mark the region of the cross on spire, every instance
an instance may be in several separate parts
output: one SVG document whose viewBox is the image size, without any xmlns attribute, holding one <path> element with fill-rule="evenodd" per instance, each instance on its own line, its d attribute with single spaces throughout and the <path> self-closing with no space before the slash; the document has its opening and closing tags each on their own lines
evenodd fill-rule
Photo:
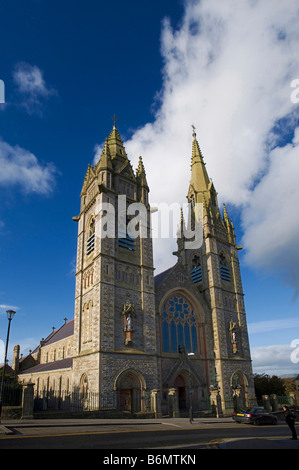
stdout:
<svg viewBox="0 0 299 470">
<path fill-rule="evenodd" d="M 192 134 L 195 139 L 196 136 L 196 131 L 195 133 L 196 129 L 193 123 L 192 125 L 191 125 L 191 126 L 193 130 L 193 134 Z"/>
<path fill-rule="evenodd" d="M 116 128 L 116 122 L 119 122 L 115 114 L 113 114 L 115 115 L 110 118 L 114 121 L 113 129 L 114 128 Z"/>
</svg>

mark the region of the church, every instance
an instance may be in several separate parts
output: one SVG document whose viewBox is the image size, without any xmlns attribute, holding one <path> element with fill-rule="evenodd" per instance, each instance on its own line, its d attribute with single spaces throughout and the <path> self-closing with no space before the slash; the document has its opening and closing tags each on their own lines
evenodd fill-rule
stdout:
<svg viewBox="0 0 299 470">
<path fill-rule="evenodd" d="M 200 233 L 201 243 L 188 245 L 186 241 L 184 216 L 178 221 L 177 256 L 176 264 L 158 275 L 154 275 L 148 176 L 141 157 L 136 172 L 132 167 L 118 130 L 114 124 L 97 165 L 88 165 L 80 196 L 81 206 L 77 216 L 73 217 L 78 227 L 74 319 L 65 323 L 46 338 L 26 357 L 20 357 L 20 347 L 15 345 L 12 366 L 21 382 L 33 382 L 36 396 L 44 393 L 61 394 L 78 392 L 84 401 L 86 409 L 93 409 L 88 403 L 90 394 L 98 397 L 98 403 L 92 407 L 100 410 L 105 400 L 105 407 L 118 412 L 135 413 L 153 412 L 156 416 L 183 416 L 192 405 L 193 413 L 207 412 L 214 406 L 220 415 L 230 415 L 236 406 L 251 406 L 256 404 L 238 252 L 242 247 L 237 245 L 233 223 L 224 205 L 222 215 L 219 209 L 216 190 L 207 172 L 203 156 L 194 129 L 193 134 L 190 183 L 186 191 L 188 201 L 191 229 Z M 135 207 L 143 206 L 144 217 L 139 222 L 139 236 L 133 236 L 129 228 L 134 222 Z M 201 207 L 200 224 L 196 223 L 199 217 L 195 207 Z"/>
</svg>

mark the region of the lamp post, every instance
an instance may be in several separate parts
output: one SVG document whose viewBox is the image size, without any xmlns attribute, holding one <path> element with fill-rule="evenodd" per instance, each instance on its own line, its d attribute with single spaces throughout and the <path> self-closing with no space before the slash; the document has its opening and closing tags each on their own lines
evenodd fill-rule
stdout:
<svg viewBox="0 0 299 470">
<path fill-rule="evenodd" d="M 192 398 L 193 390 L 191 387 L 191 378 L 190 361 L 189 363 L 190 357 L 191 357 L 195 355 L 193 352 L 191 352 L 187 354 L 188 363 L 189 381 L 189 420 L 191 425 L 193 421 L 193 415 L 192 402 Z"/>
<path fill-rule="evenodd" d="M 12 310 L 7 310 L 8 326 L 6 345 L 5 353 L 3 370 L 1 383 L 0 400 L 0 421 L 1 423 L 2 406 L 4 393 L 4 389 L 5 373 L 7 359 L 8 345 L 9 340 L 10 328 L 11 321 L 13 318 L 16 312 Z"/>
</svg>

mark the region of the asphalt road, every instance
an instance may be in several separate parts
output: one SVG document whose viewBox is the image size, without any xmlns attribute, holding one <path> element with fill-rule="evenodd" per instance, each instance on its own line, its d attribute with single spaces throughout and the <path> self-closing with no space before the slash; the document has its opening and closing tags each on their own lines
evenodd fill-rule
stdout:
<svg viewBox="0 0 299 470">
<path fill-rule="evenodd" d="M 19 422 L 6 424 L 2 422 L 2 433 L 0 433 L 0 450 L 27 449 L 85 449 L 121 451 L 126 451 L 142 449 L 147 451 L 163 449 L 169 452 L 180 451 L 190 452 L 201 449 L 299 449 L 299 441 L 290 441 L 290 432 L 287 426 L 283 423 L 273 426 L 254 426 L 236 423 L 229 419 L 221 420 L 197 420 L 191 425 L 187 419 L 165 420 L 142 420 L 135 422 L 128 420 L 124 422 L 115 422 L 111 420 L 88 421 L 84 422 L 78 420 L 74 422 L 66 421 L 39 422 L 35 421 L 28 423 Z"/>
</svg>

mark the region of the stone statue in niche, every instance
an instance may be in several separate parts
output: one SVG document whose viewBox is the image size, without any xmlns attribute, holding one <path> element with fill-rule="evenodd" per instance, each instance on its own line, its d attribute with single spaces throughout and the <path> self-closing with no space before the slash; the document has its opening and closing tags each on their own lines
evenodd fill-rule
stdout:
<svg viewBox="0 0 299 470">
<path fill-rule="evenodd" d="M 233 350 L 233 354 L 235 354 L 238 352 L 237 347 L 237 339 L 235 330 L 236 326 L 236 322 L 233 322 L 232 317 L 231 315 L 229 326 L 229 328 L 231 340 Z"/>
<path fill-rule="evenodd" d="M 133 329 L 133 318 L 135 317 L 135 313 L 134 304 L 131 303 L 129 299 L 129 295 L 128 293 L 128 298 L 126 302 L 123 307 L 122 314 L 124 317 L 124 323 L 125 341 L 125 345 L 128 346 L 133 346 L 134 343 L 132 339 Z"/>
</svg>

